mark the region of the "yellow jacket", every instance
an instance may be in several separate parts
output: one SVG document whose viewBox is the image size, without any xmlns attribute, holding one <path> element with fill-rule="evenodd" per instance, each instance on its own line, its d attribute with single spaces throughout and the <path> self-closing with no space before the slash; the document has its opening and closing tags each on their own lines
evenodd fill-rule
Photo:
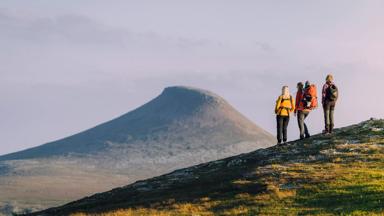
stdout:
<svg viewBox="0 0 384 216">
<path fill-rule="evenodd" d="M 291 96 L 287 99 L 283 99 L 283 95 L 279 96 L 276 102 L 275 110 L 275 114 L 281 116 L 289 116 L 290 112 L 293 112 L 295 109 L 295 105 L 293 97 Z"/>
</svg>

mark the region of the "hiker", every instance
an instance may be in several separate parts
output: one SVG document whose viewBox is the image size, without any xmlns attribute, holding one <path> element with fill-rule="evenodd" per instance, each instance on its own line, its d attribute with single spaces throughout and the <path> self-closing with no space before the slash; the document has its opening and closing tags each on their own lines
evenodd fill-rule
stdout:
<svg viewBox="0 0 384 216">
<path fill-rule="evenodd" d="M 283 86 L 282 91 L 282 93 L 278 98 L 276 102 L 275 111 L 277 123 L 277 138 L 278 144 L 282 144 L 282 140 L 285 144 L 287 141 L 287 129 L 290 117 L 290 113 L 294 111 L 295 107 L 295 104 L 294 104 L 292 95 L 290 95 L 288 86 Z"/>
<path fill-rule="evenodd" d="M 300 139 L 309 138 L 310 136 L 307 125 L 306 125 L 304 121 L 308 116 L 311 110 L 310 109 L 306 107 L 305 103 L 304 94 L 305 93 L 304 88 L 304 84 L 301 82 L 300 81 L 297 85 L 297 91 L 296 98 L 295 109 L 294 113 L 297 117 L 300 134 Z"/>
<path fill-rule="evenodd" d="M 300 132 L 300 139 L 309 138 L 310 136 L 307 126 L 304 122 L 304 121 L 312 110 L 316 109 L 318 105 L 317 93 L 317 89 L 315 84 L 312 84 L 308 81 L 307 80 L 304 87 L 302 83 L 299 83 L 297 96 L 296 99 L 296 104 L 295 115 L 297 110 L 297 113 L 298 121 Z"/>
<path fill-rule="evenodd" d="M 324 112 L 325 130 L 322 132 L 325 134 L 330 134 L 333 132 L 334 124 L 334 113 L 336 102 L 338 98 L 339 95 L 337 86 L 335 85 L 333 81 L 334 81 L 333 75 L 329 74 L 326 77 L 326 82 L 323 87 L 322 92 L 322 103 Z"/>
</svg>

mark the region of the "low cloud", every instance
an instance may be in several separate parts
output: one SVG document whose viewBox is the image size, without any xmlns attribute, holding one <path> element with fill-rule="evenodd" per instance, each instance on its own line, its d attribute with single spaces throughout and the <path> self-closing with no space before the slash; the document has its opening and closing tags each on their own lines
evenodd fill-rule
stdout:
<svg viewBox="0 0 384 216">
<path fill-rule="evenodd" d="M 186 71 L 221 71 L 242 64 L 247 66 L 253 54 L 227 43 L 206 39 L 198 39 L 168 36 L 150 32 L 133 32 L 126 29 L 110 27 L 84 16 L 74 15 L 68 15 L 53 17 L 33 17 L 27 16 L 19 17 L 3 10 L 0 14 L 0 27 L 3 31 L 0 35 L 0 46 L 4 49 L 0 49 L 1 63 L 3 68 L 2 77 L 3 82 L 26 82 L 59 83 L 64 84 L 85 82 L 89 80 L 102 80 L 116 77 L 127 76 L 132 78 L 172 72 L 179 73 Z M 252 51 L 257 50 L 261 53 L 270 48 L 267 44 L 263 43 Z"/>
</svg>

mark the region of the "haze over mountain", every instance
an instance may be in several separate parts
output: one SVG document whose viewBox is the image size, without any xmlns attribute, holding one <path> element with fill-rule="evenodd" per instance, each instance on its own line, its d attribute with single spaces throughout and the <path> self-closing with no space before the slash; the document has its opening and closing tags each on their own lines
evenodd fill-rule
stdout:
<svg viewBox="0 0 384 216">
<path fill-rule="evenodd" d="M 28 208 L 34 210 L 60 204 L 95 192 L 130 183 L 136 180 L 151 177 L 180 168 L 269 146 L 275 141 L 272 135 L 255 125 L 238 112 L 221 97 L 205 90 L 179 86 L 166 88 L 160 96 L 140 107 L 117 118 L 75 135 L 39 146 L 22 151 L 0 156 L 0 203 L 6 204 L 8 210 L 16 207 L 21 209 Z"/>
</svg>

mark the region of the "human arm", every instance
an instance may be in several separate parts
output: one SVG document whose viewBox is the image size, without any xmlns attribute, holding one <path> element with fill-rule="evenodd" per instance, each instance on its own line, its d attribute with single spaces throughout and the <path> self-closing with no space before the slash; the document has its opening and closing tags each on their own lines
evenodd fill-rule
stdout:
<svg viewBox="0 0 384 216">
<path fill-rule="evenodd" d="M 322 92 L 322 103 L 324 106 L 326 95 L 326 91 L 328 87 L 328 84 L 327 83 L 323 85 Z"/>
<path fill-rule="evenodd" d="M 296 95 L 295 103 L 296 101 L 295 106 L 294 113 L 296 114 L 298 110 L 296 109 L 299 107 L 301 100 L 301 93 L 299 90 Z"/>
<path fill-rule="evenodd" d="M 295 101 L 291 95 L 291 107 L 290 112 L 296 112 L 296 107 L 294 101 Z"/>
<path fill-rule="evenodd" d="M 276 102 L 275 109 L 275 114 L 279 114 L 278 113 L 280 109 L 281 103 L 281 99 L 279 96 Z"/>
</svg>

